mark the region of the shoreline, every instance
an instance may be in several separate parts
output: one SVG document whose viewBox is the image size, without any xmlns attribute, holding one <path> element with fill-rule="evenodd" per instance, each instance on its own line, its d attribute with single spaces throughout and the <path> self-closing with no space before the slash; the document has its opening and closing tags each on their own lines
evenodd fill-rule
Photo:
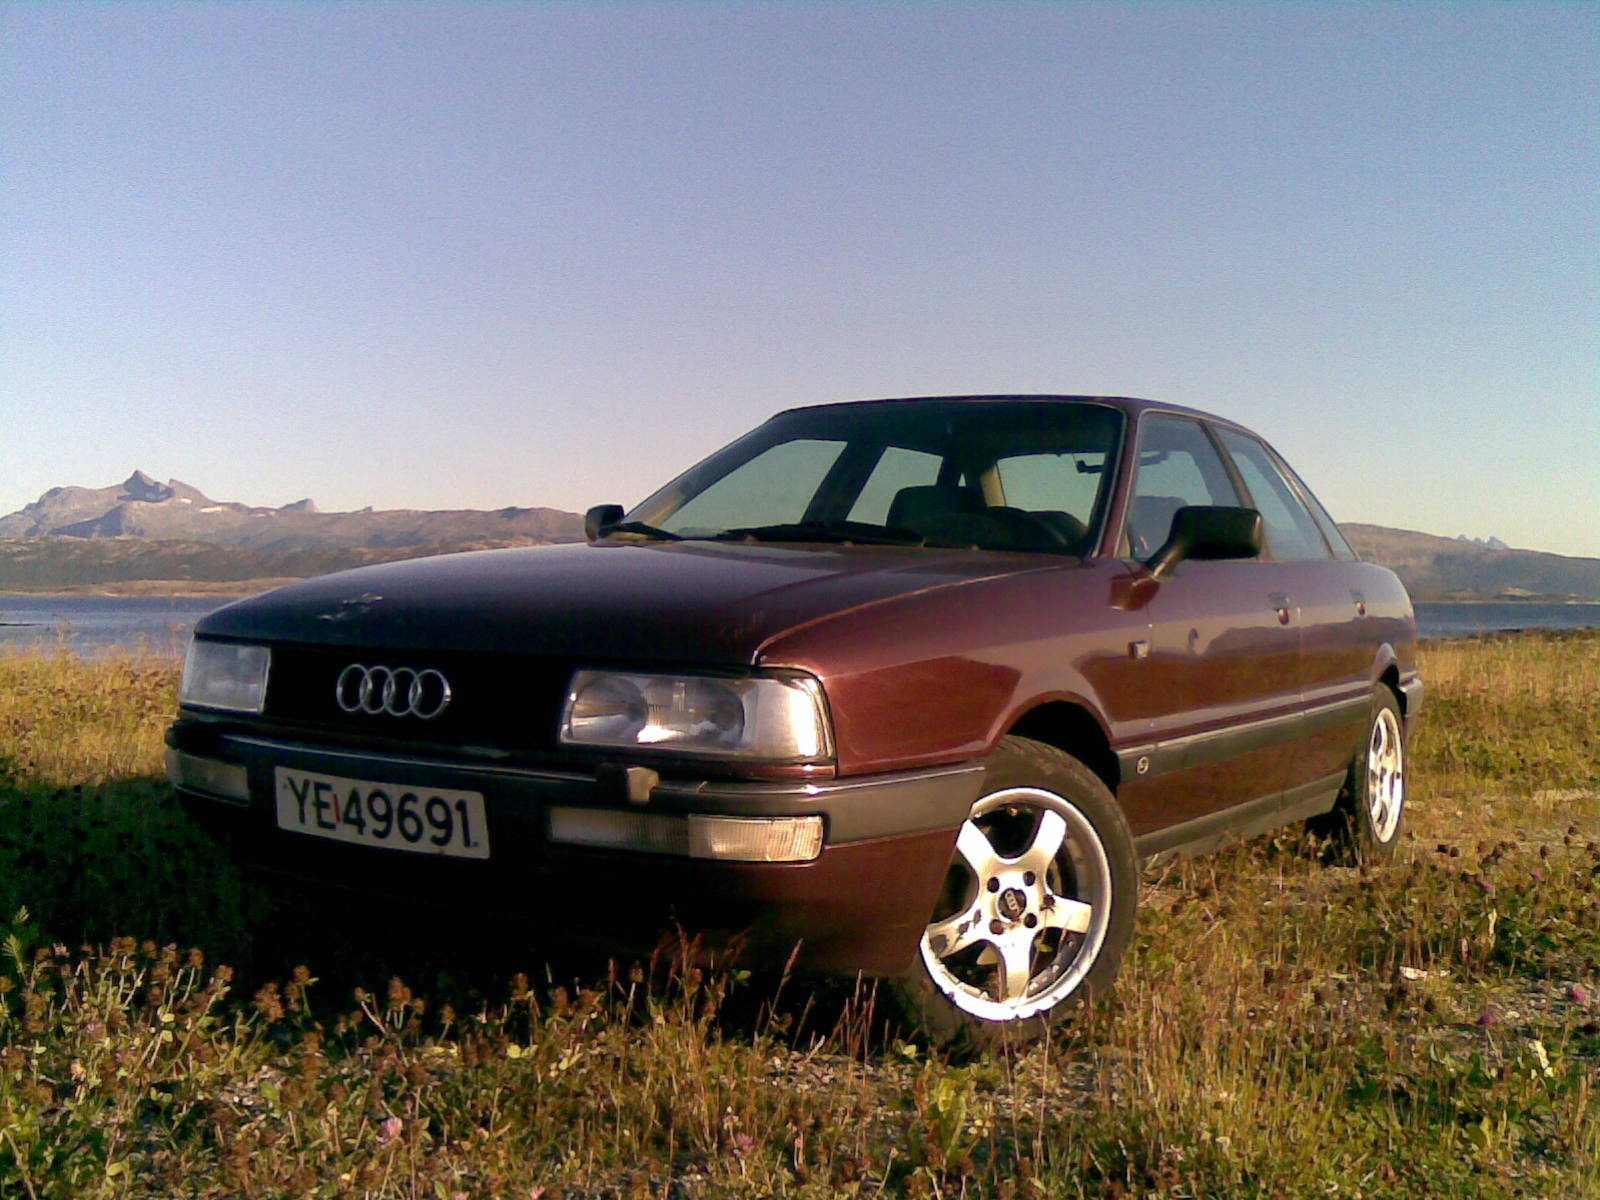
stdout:
<svg viewBox="0 0 1600 1200">
<path fill-rule="evenodd" d="M 271 577 L 237 581 L 148 580 L 115 581 L 89 584 L 28 586 L 11 584 L 0 586 L 0 601 L 12 597 L 41 598 L 97 596 L 111 598 L 161 597 L 182 598 L 216 597 L 242 598 L 292 583 L 303 582 L 303 577 Z"/>
</svg>

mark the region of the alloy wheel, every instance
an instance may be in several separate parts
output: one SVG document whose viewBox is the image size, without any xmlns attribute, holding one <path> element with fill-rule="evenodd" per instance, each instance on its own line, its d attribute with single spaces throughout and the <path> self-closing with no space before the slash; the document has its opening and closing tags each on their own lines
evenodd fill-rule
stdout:
<svg viewBox="0 0 1600 1200">
<path fill-rule="evenodd" d="M 934 985 L 963 1012 L 986 1021 L 1019 1021 L 1046 1012 L 1076 991 L 1093 966 L 1106 936 L 1112 910 L 1112 875 L 1104 844 L 1091 821 L 1075 804 L 1055 793 L 1028 786 L 1000 790 L 980 800 L 958 833 L 955 855 L 938 908 L 920 943 L 923 962 Z"/>
<path fill-rule="evenodd" d="M 1386 706 L 1379 709 L 1371 729 L 1366 759 L 1366 799 L 1373 839 L 1380 843 L 1387 843 L 1395 836 L 1404 804 L 1404 750 L 1398 721 L 1392 709 Z"/>
</svg>

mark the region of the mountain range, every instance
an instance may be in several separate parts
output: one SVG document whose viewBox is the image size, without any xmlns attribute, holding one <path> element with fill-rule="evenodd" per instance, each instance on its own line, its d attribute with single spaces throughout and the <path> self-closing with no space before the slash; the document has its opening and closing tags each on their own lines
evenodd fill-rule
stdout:
<svg viewBox="0 0 1600 1200">
<path fill-rule="evenodd" d="M 190 485 L 172 478 L 164 484 L 137 470 L 122 483 L 100 488 L 60 487 L 50 489 L 35 502 L 0 519 L 0 539 L 55 537 L 94 539 L 122 537 L 183 541 L 268 551 L 351 549 L 358 548 L 403 549 L 430 548 L 486 539 L 543 542 L 580 540 L 583 520 L 575 514 L 548 508 L 508 508 L 497 510 L 391 510 L 324 513 L 308 498 L 275 509 L 212 499 Z"/>
<path fill-rule="evenodd" d="M 1480 539 L 1454 538 L 1351 522 L 1339 527 L 1362 558 L 1385 565 L 1398 574 L 1415 600 L 1489 600 L 1600 601 L 1600 559 L 1566 556 L 1545 552 L 1511 548 L 1497 538 Z"/>
<path fill-rule="evenodd" d="M 276 508 L 215 500 L 176 478 L 162 483 L 137 470 L 121 483 L 105 487 L 56 487 L 16 512 L 0 517 L 0 590 L 35 591 L 91 588 L 113 590 L 214 590 L 235 584 L 240 592 L 289 578 L 302 578 L 367 563 L 463 550 L 582 540 L 581 516 L 551 508 L 506 508 L 495 510 L 372 510 L 324 513 L 309 498 Z M 1416 599 L 1600 600 L 1600 560 L 1509 548 L 1497 538 L 1448 537 L 1364 524 L 1340 526 L 1362 557 L 1394 568 Z"/>
</svg>

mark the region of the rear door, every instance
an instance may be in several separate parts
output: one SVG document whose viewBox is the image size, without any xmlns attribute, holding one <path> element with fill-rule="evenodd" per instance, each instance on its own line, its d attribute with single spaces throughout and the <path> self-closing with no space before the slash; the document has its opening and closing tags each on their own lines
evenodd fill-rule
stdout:
<svg viewBox="0 0 1600 1200">
<path fill-rule="evenodd" d="M 1302 634 L 1297 680 L 1303 714 L 1295 729 L 1286 785 L 1290 808 L 1319 809 L 1336 791 L 1366 729 L 1376 640 L 1351 564 L 1356 556 L 1280 459 L 1261 440 L 1236 429 L 1218 428 L 1218 436 L 1248 493 L 1248 503 L 1262 514 L 1268 554 L 1282 574 L 1282 588 L 1298 613 Z"/>
</svg>

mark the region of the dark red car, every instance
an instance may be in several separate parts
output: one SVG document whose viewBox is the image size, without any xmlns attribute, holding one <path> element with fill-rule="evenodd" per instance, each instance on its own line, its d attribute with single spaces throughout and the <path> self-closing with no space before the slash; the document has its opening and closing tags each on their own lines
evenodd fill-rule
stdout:
<svg viewBox="0 0 1600 1200">
<path fill-rule="evenodd" d="M 1391 852 L 1403 823 L 1405 729 L 1421 704 L 1412 606 L 1393 573 L 1359 561 L 1316 500 L 1267 444 L 1231 422 L 1168 405 L 1128 399 L 1000 396 L 874 401 L 784 411 L 626 512 L 612 505 L 590 510 L 588 544 L 464 554 L 377 566 L 307 581 L 222 608 L 198 624 L 169 741 L 170 775 L 194 812 L 250 864 L 294 877 L 466 908 L 621 949 L 646 948 L 674 928 L 821 970 L 879 975 L 933 1034 L 951 1037 L 1035 1030 L 1111 980 L 1134 925 L 1140 860 L 1165 852 L 1194 852 L 1291 822 L 1316 820 L 1368 857 Z"/>
</svg>

